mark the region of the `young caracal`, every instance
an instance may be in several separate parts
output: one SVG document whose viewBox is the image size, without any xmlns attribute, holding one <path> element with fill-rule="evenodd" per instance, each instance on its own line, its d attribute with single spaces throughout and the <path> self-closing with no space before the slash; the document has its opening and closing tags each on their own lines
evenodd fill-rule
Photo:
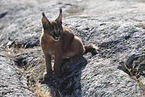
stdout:
<svg viewBox="0 0 145 97">
<path fill-rule="evenodd" d="M 64 59 L 68 58 L 81 57 L 84 53 L 89 52 L 91 52 L 93 56 L 94 55 L 98 52 L 96 52 L 96 48 L 93 44 L 89 44 L 85 46 L 84 46 L 80 38 L 75 35 L 73 31 L 66 27 L 67 26 L 62 25 L 62 9 L 60 9 L 60 13 L 57 19 L 53 21 L 49 21 L 46 17 L 44 13 L 42 13 L 42 17 L 43 15 L 41 22 L 42 20 L 43 30 L 40 38 L 40 42 L 42 49 L 43 53 L 44 53 L 46 68 L 46 72 L 44 73 L 44 77 L 47 78 L 53 75 L 54 74 L 58 76 L 60 76 L 61 72 L 60 71 L 61 65 Z M 55 56 L 54 63 L 54 69 L 52 69 L 51 61 L 51 57 L 54 55 Z"/>
</svg>

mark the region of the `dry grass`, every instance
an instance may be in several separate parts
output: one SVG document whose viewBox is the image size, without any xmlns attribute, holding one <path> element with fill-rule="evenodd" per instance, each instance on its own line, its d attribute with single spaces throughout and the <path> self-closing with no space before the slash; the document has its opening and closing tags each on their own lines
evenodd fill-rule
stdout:
<svg viewBox="0 0 145 97">
<path fill-rule="evenodd" d="M 50 93 L 51 92 L 45 91 L 41 88 L 41 84 L 39 82 L 37 83 L 36 84 L 36 91 L 35 92 L 37 97 L 52 97 Z"/>
<path fill-rule="evenodd" d="M 136 82 L 138 86 L 142 89 L 144 93 L 141 94 L 144 96 L 145 96 L 145 85 L 142 81 L 141 83 L 140 79 L 137 77 L 140 76 L 140 71 L 137 69 L 133 67 L 132 69 L 129 69 L 125 63 L 124 62 L 125 68 L 127 71 L 127 73 L 128 71 L 131 78 L 132 79 Z"/>
</svg>

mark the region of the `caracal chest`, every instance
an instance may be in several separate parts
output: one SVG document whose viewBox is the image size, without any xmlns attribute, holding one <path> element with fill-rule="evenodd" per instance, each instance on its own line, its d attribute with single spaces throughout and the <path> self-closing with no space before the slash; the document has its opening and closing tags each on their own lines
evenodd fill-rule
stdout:
<svg viewBox="0 0 145 97">
<path fill-rule="evenodd" d="M 59 53 L 57 52 L 61 49 L 61 45 L 59 45 L 60 43 L 60 39 L 59 41 L 55 41 L 50 39 L 48 43 L 47 44 L 48 49 L 47 50 L 50 55 L 53 56 L 57 53 Z M 51 37 L 50 36 L 50 38 L 51 38 Z"/>
<path fill-rule="evenodd" d="M 65 50 L 65 51 L 61 49 L 63 48 L 62 39 L 58 40 L 60 41 L 54 41 L 50 36 L 47 42 L 47 48 L 48 46 L 47 52 L 53 57 L 55 57 L 56 54 L 60 54 L 61 53 L 62 54 L 62 58 L 68 59 L 69 58 L 73 56 L 74 56 L 74 52 L 73 52 L 70 50 Z"/>
</svg>

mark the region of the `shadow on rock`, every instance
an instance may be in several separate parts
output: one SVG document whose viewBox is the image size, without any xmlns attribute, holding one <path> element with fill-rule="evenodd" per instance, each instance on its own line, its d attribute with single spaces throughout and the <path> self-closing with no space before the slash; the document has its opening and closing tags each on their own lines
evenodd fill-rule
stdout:
<svg viewBox="0 0 145 97">
<path fill-rule="evenodd" d="M 46 81 L 44 83 L 48 85 L 51 91 L 52 96 L 57 97 L 71 96 L 76 97 L 81 97 L 81 75 L 82 71 L 85 67 L 87 64 L 87 60 L 84 58 L 82 58 L 75 64 L 68 65 L 70 64 L 70 62 L 66 62 L 65 65 L 64 63 L 61 69 L 62 71 L 62 76 L 58 78 L 54 77 L 56 78 L 50 78 Z"/>
<path fill-rule="evenodd" d="M 2 18 L 8 14 L 8 11 L 4 11 L 6 12 L 0 13 L 0 18 Z"/>
</svg>

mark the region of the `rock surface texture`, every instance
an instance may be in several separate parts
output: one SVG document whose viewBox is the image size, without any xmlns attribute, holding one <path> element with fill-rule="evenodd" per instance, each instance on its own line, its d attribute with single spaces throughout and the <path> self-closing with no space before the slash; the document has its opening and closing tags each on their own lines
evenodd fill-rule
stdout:
<svg viewBox="0 0 145 97">
<path fill-rule="evenodd" d="M 0 0 L 0 96 L 5 97 L 50 97 L 48 96 L 57 97 L 145 97 L 145 4 L 144 0 L 62 0 Z M 41 34 L 42 27 L 41 22 L 41 13 L 45 12 L 48 19 L 51 20 L 55 19 L 58 15 L 59 10 L 60 6 L 63 10 L 63 24 L 73 30 L 77 36 L 81 38 L 84 44 L 93 43 L 98 47 L 98 54 L 93 56 L 89 53 L 84 55 L 79 61 L 74 64 L 71 64 L 68 59 L 63 65 L 61 69 L 62 71 L 62 76 L 58 78 L 55 77 L 51 78 L 44 82 L 42 80 L 42 76 L 45 70 L 45 66 L 44 57 L 41 51 L 39 42 L 39 38 Z"/>
</svg>

